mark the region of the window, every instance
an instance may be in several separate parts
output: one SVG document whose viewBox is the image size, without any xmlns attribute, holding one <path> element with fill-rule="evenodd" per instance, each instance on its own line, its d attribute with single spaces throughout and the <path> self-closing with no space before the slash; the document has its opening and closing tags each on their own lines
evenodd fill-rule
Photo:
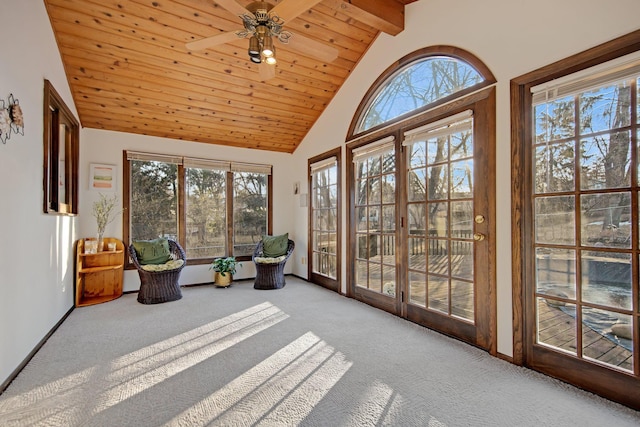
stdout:
<svg viewBox="0 0 640 427">
<path fill-rule="evenodd" d="M 534 133 L 532 148 L 533 171 L 532 196 L 534 241 L 533 246 L 536 305 L 537 311 L 536 343 L 628 372 L 633 372 L 634 341 L 631 333 L 633 321 L 633 295 L 637 293 L 637 284 L 631 279 L 634 255 L 633 229 L 637 227 L 632 220 L 638 218 L 637 207 L 631 198 L 638 198 L 637 186 L 632 186 L 632 177 L 637 177 L 640 170 L 631 154 L 637 146 L 638 120 L 637 84 L 640 79 L 640 59 L 618 66 L 604 74 L 590 71 L 591 76 L 581 76 L 532 88 Z M 574 327 L 552 332 L 542 323 L 556 310 L 581 320 Z M 597 344 L 599 334 L 607 338 L 611 345 Z M 614 332 L 626 326 L 630 330 L 628 334 Z"/>
<path fill-rule="evenodd" d="M 270 232 L 271 166 L 184 157 L 132 152 L 125 152 L 125 188 L 129 190 L 125 195 L 125 203 L 128 207 L 125 222 L 125 241 L 166 237 L 177 240 L 184 248 L 190 260 L 204 263 L 215 257 L 232 256 L 248 260 L 262 235 Z"/>
<path fill-rule="evenodd" d="M 639 348 L 640 290 L 638 277 L 640 258 L 640 108 L 639 104 L 640 68 L 640 32 L 636 31 L 516 78 L 511 83 L 512 109 L 512 185 L 513 263 L 514 313 L 522 315 L 514 317 L 514 361 L 552 375 L 577 386 L 638 409 L 638 398 L 627 391 L 638 388 L 640 379 Z"/>
<path fill-rule="evenodd" d="M 357 119 L 352 125 L 351 134 L 358 134 L 379 128 L 386 124 L 406 118 L 491 84 L 496 82 L 489 70 L 474 56 L 462 50 L 445 46 L 440 46 L 421 50 L 408 55 L 383 73 L 363 100 L 356 114 Z"/>
<path fill-rule="evenodd" d="M 49 81 L 45 79 L 44 84 L 44 194 L 43 208 L 45 213 L 58 214 L 78 214 L 78 181 L 79 145 L 79 124 L 69 109 Z"/>
</svg>

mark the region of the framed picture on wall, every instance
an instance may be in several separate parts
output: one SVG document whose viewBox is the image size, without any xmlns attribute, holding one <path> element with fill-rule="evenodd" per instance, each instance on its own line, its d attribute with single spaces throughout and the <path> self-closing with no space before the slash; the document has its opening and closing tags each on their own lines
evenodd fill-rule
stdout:
<svg viewBox="0 0 640 427">
<path fill-rule="evenodd" d="M 96 164 L 90 164 L 90 179 L 89 183 L 90 189 L 100 191 L 115 191 L 116 187 L 116 165 Z"/>
</svg>

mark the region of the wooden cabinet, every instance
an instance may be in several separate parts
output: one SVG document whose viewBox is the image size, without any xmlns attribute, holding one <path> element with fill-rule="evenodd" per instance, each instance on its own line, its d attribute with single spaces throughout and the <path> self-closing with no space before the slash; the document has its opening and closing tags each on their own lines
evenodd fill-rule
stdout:
<svg viewBox="0 0 640 427">
<path fill-rule="evenodd" d="M 96 304 L 114 300 L 122 295 L 123 283 L 123 274 L 125 251 L 122 241 L 114 238 L 104 238 L 104 251 L 91 254 L 85 253 L 85 238 L 78 241 L 76 252 L 76 292 L 75 303 L 76 307 Z M 107 251 L 108 243 L 115 243 L 117 248 L 113 251 Z"/>
</svg>

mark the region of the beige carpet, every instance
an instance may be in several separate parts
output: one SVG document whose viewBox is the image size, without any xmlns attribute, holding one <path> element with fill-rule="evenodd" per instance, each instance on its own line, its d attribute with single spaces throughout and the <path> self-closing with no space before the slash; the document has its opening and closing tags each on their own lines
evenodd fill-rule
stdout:
<svg viewBox="0 0 640 427">
<path fill-rule="evenodd" d="M 76 309 L 0 397 L 0 426 L 296 426 L 640 426 L 640 413 L 491 356 L 487 353 L 316 286 L 288 276 L 285 289 L 266 291 L 253 290 L 251 281 L 236 282 L 229 290 L 205 286 L 185 288 L 183 300 L 159 305 L 140 305 L 132 293 L 110 303 Z"/>
</svg>

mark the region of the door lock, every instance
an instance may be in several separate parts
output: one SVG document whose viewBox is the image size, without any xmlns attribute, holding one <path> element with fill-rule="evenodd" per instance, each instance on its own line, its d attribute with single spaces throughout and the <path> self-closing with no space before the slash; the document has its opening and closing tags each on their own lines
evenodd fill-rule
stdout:
<svg viewBox="0 0 640 427">
<path fill-rule="evenodd" d="M 485 221 L 485 217 L 482 215 L 476 215 L 475 218 L 475 222 L 479 224 L 484 223 Z"/>
</svg>

